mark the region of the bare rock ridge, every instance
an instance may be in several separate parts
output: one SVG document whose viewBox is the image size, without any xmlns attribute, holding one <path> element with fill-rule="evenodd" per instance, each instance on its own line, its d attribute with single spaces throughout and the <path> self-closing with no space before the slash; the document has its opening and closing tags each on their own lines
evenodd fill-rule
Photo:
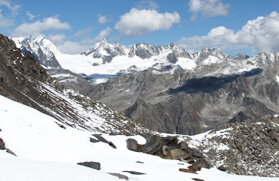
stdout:
<svg viewBox="0 0 279 181">
<path fill-rule="evenodd" d="M 136 124 L 135 124 L 127 118 L 109 108 L 101 103 L 95 101 L 86 96 L 64 86 L 49 76 L 41 65 L 32 57 L 24 53 L 16 47 L 15 43 L 7 37 L 0 35 L 0 94 L 11 99 L 34 108 L 59 120 L 62 124 L 66 124 L 79 129 L 84 129 L 110 133 L 111 132 L 126 134 L 138 133 L 143 128 Z"/>
<path fill-rule="evenodd" d="M 278 145 L 279 137 L 279 124 L 278 117 L 269 116 L 263 117 L 257 123 L 253 123 L 248 118 L 246 121 L 239 123 L 232 123 L 223 125 L 211 131 L 203 137 L 199 144 L 195 143 L 197 149 L 202 152 L 207 160 L 213 165 L 223 171 L 228 171 L 226 172 L 242 175 L 255 175 L 267 177 L 278 177 L 279 163 L 278 155 L 279 151 L 279 143 Z"/>
<path fill-rule="evenodd" d="M 228 75 L 216 77 L 215 76 L 196 78 L 193 74 L 185 72 L 177 72 L 173 74 L 152 74 L 152 70 L 126 75 L 116 78 L 110 79 L 107 83 L 95 86 L 89 95 L 102 101 L 114 108 L 122 110 L 126 116 L 142 123 L 152 130 L 171 133 L 188 134 L 192 135 L 212 129 L 219 125 L 229 122 L 243 121 L 248 118 L 254 122 L 259 120 L 259 118 L 265 115 L 272 115 L 279 112 L 278 105 L 278 96 L 279 87 L 278 82 L 270 78 L 269 73 L 278 67 L 278 61 L 277 59 L 274 68 L 255 69 L 242 74 Z"/>
</svg>

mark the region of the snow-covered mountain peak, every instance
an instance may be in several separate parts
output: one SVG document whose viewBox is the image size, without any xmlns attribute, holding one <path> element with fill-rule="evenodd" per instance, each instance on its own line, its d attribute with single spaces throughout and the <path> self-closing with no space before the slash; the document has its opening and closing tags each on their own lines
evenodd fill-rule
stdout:
<svg viewBox="0 0 279 181">
<path fill-rule="evenodd" d="M 108 43 L 106 39 L 101 40 L 103 41 L 97 43 L 92 47 L 86 51 L 81 53 L 81 55 L 92 56 L 94 57 L 92 58 L 101 58 L 103 59 L 103 63 L 109 62 L 111 61 L 113 57 L 120 55 L 121 56 L 126 54 L 124 48 L 120 44 L 116 42 L 112 44 Z M 109 57 L 111 58 L 108 58 Z"/>
<path fill-rule="evenodd" d="M 60 52 L 56 46 L 49 40 L 40 35 L 35 37 L 34 38 L 31 34 L 30 36 L 13 38 L 18 48 L 22 49 L 23 52 L 32 56 L 42 65 L 46 68 L 57 68 L 61 67 L 56 58 L 55 55 L 56 54 Z"/>
<path fill-rule="evenodd" d="M 52 52 L 54 53 L 59 52 L 58 48 L 49 40 L 44 37 L 40 35 L 36 36 L 28 35 L 30 36 L 25 37 L 21 37 L 13 38 L 17 45 L 26 47 L 27 46 L 29 45 L 32 50 L 38 50 L 40 48 L 45 52 L 43 53 L 48 53 Z"/>
</svg>

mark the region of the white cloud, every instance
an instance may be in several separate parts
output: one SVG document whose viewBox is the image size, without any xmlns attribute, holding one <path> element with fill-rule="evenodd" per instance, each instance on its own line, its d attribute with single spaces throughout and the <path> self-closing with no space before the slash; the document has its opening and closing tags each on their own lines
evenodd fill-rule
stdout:
<svg viewBox="0 0 279 181">
<path fill-rule="evenodd" d="M 66 36 L 63 34 L 50 34 L 49 36 L 48 34 L 48 39 L 53 43 L 58 46 L 64 43 L 65 41 Z"/>
<path fill-rule="evenodd" d="M 99 13 L 98 16 L 98 22 L 102 24 L 106 23 L 108 20 L 107 21 L 107 16 L 101 16 Z"/>
<path fill-rule="evenodd" d="M 33 20 L 36 16 L 30 13 L 30 11 L 27 11 L 26 14 L 29 18 L 29 20 Z"/>
<path fill-rule="evenodd" d="M 276 12 L 272 12 L 271 14 L 265 17 L 259 17 L 254 20 L 249 20 L 246 25 L 244 25 L 240 31 L 236 32 L 223 26 L 217 27 L 213 29 L 205 36 L 196 36 L 188 38 L 183 38 L 177 43 L 181 46 L 187 49 L 194 50 L 199 50 L 205 46 L 212 47 L 216 47 L 224 49 L 229 49 L 252 48 L 258 52 L 279 52 L 279 14 Z"/>
<path fill-rule="evenodd" d="M 92 27 L 88 27 L 75 33 L 74 36 L 75 38 L 80 37 L 87 35 L 91 32 L 92 32 L 93 28 Z"/>
<path fill-rule="evenodd" d="M 71 28 L 69 24 L 65 22 L 62 23 L 57 17 L 50 17 L 46 18 L 41 21 L 37 21 L 33 23 L 25 23 L 17 27 L 14 31 L 12 35 L 14 36 L 18 36 L 35 35 L 40 34 L 41 32 L 54 30 L 58 30 L 69 29 Z"/>
<path fill-rule="evenodd" d="M 9 0 L 0 0 L 0 6 L 5 6 L 10 10 L 11 10 L 13 15 L 16 15 L 18 11 L 21 6 L 14 3 Z"/>
<path fill-rule="evenodd" d="M 92 38 L 88 38 L 90 37 L 85 38 L 80 42 L 76 42 L 68 41 L 58 44 L 56 44 L 58 48 L 59 48 L 61 52 L 65 53 L 74 54 L 80 53 L 86 50 L 92 46 L 96 43 L 99 42 L 105 38 L 110 34 L 111 30 L 109 27 L 100 32 L 97 37 Z M 57 38 L 58 41 L 60 37 L 61 38 L 66 38 L 65 37 L 58 36 L 53 38 Z"/>
<path fill-rule="evenodd" d="M 14 21 L 11 19 L 6 18 L 2 15 L 1 11 L 2 11 L 0 8 L 0 27 L 9 27 L 14 25 Z"/>
<path fill-rule="evenodd" d="M 223 16 L 225 16 L 228 14 L 228 10 L 230 6 L 229 4 L 224 4 L 223 5 L 222 0 L 190 0 L 188 4 L 189 8 L 189 11 L 193 13 L 191 20 L 194 20 L 198 18 L 199 14 L 203 17 Z"/>
<path fill-rule="evenodd" d="M 158 3 L 152 0 L 141 0 L 137 5 L 137 9 L 159 9 L 159 7 Z"/>
<path fill-rule="evenodd" d="M 120 33 L 126 36 L 141 36 L 153 31 L 162 30 L 167 30 L 171 28 L 173 24 L 181 22 L 180 21 L 180 17 L 178 13 L 177 12 L 171 13 L 165 12 L 167 13 L 161 14 L 159 13 L 155 10 L 145 10 L 147 9 L 140 10 L 133 8 L 127 13 L 122 16 L 121 17 L 120 21 L 115 25 L 115 29 Z"/>
</svg>

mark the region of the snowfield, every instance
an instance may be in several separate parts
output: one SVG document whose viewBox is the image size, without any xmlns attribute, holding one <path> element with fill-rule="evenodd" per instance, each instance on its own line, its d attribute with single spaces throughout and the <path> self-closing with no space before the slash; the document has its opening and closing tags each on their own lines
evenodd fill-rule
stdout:
<svg viewBox="0 0 279 181">
<path fill-rule="evenodd" d="M 177 160 L 164 160 L 159 157 L 137 152 L 129 151 L 126 147 L 126 140 L 129 138 L 134 138 L 141 144 L 145 144 L 145 139 L 140 136 L 129 136 L 117 135 L 117 136 L 102 134 L 103 137 L 116 145 L 117 149 L 112 148 L 107 144 L 101 142 L 95 143 L 90 142 L 90 137 L 97 133 L 77 129 L 64 125 L 66 129 L 60 127 L 57 120 L 36 110 L 8 99 L 0 95 L 0 136 L 6 144 L 6 147 L 13 151 L 17 156 L 8 153 L 4 150 L 0 150 L 0 167 L 1 173 L 0 180 L 7 181 L 43 181 L 47 180 L 56 181 L 87 181 L 98 180 L 102 181 L 107 180 L 119 180 L 119 178 L 108 173 L 118 173 L 126 176 L 131 180 L 139 180 L 143 181 L 154 180 L 174 180 L 179 181 L 192 180 L 192 178 L 197 178 L 209 181 L 223 180 L 230 181 L 240 180 L 251 181 L 257 181 L 278 180 L 278 178 L 267 178 L 248 176 L 231 175 L 220 171 L 215 168 L 209 169 L 203 169 L 196 174 L 180 172 L 178 168 L 186 168 L 189 164 L 181 162 Z M 101 163 L 101 171 L 78 165 L 77 162 L 93 161 Z M 122 171 L 134 171 L 144 173 L 143 175 L 135 175 Z M 197 139 L 202 137 L 196 136 Z"/>
</svg>

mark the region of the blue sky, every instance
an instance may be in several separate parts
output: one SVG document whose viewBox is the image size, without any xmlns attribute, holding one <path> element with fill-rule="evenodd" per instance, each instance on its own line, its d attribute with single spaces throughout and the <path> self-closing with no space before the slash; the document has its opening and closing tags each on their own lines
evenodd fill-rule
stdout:
<svg viewBox="0 0 279 181">
<path fill-rule="evenodd" d="M 33 36 L 42 35 L 51 40 L 62 52 L 71 53 L 78 53 L 85 50 L 104 38 L 111 42 L 117 41 L 121 44 L 128 46 L 137 43 L 147 43 L 157 45 L 166 45 L 173 42 L 185 48 L 189 51 L 199 51 L 203 46 L 220 48 L 226 53 L 232 55 L 239 53 L 245 53 L 249 55 L 254 55 L 260 52 L 279 52 L 279 0 L 177 0 L 173 1 L 167 0 L 85 0 L 48 0 L 44 1 L 34 0 L 0 0 L 0 33 L 11 37 L 33 35 Z"/>
</svg>

